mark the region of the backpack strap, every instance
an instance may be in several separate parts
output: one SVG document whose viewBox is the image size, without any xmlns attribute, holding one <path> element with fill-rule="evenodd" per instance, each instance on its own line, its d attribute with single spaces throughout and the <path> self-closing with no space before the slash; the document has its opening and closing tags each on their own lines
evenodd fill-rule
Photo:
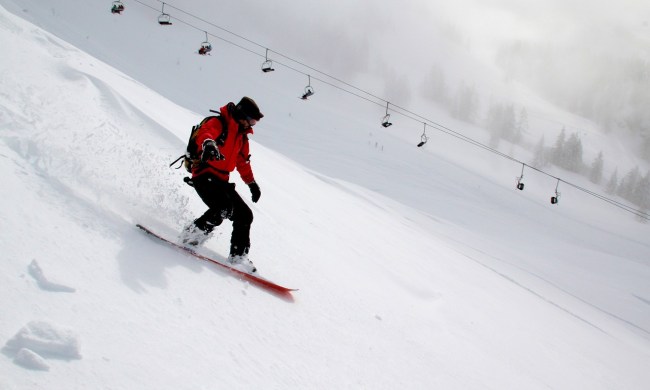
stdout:
<svg viewBox="0 0 650 390">
<path fill-rule="evenodd" d="M 210 111 L 219 115 L 205 117 L 198 125 L 193 126 L 187 148 L 185 153 L 175 160 L 169 165 L 171 167 L 183 158 L 184 162 L 175 169 L 179 169 L 182 165 L 189 171 L 191 170 L 192 160 L 197 158 L 195 148 L 194 140 L 200 128 L 207 122 L 212 119 L 216 118 L 220 121 L 221 127 L 221 132 L 215 141 L 219 147 L 224 145 L 228 135 L 228 125 L 224 116 L 220 115 L 220 112 L 213 110 Z"/>
<path fill-rule="evenodd" d="M 215 118 L 219 120 L 221 125 L 221 133 L 215 141 L 218 146 L 223 146 L 228 135 L 228 126 L 225 118 L 221 115 L 214 116 L 210 116 L 203 119 L 200 124 L 195 126 L 192 130 L 193 137 L 195 135 L 197 130 L 201 128 L 206 122 Z M 212 113 L 216 111 L 210 110 Z"/>
<path fill-rule="evenodd" d="M 223 146 L 225 143 L 226 139 L 228 135 L 228 124 L 226 123 L 226 119 L 222 115 L 218 115 L 217 117 L 220 121 L 222 130 L 220 135 L 215 142 L 216 142 L 218 146 Z"/>
<path fill-rule="evenodd" d="M 186 158 L 186 154 L 184 154 L 182 155 L 172 162 L 169 166 L 170 167 L 171 167 L 179 161 L 184 158 Z M 180 166 L 175 169 L 179 169 L 182 165 L 183 164 L 179 165 Z"/>
</svg>

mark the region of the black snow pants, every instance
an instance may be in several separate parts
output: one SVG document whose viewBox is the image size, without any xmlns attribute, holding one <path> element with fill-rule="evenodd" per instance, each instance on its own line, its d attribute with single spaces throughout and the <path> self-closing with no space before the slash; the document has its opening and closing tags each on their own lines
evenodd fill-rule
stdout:
<svg viewBox="0 0 650 390">
<path fill-rule="evenodd" d="M 250 230 L 253 219 L 253 214 L 251 210 L 236 191 L 234 183 L 225 182 L 210 174 L 204 174 L 192 180 L 196 191 L 203 201 L 209 208 L 203 215 L 193 222 L 200 229 L 207 233 L 211 232 L 215 227 L 221 225 L 224 219 L 228 219 L 232 221 L 233 229 L 231 239 L 230 256 L 243 255 L 248 253 L 250 246 Z"/>
</svg>

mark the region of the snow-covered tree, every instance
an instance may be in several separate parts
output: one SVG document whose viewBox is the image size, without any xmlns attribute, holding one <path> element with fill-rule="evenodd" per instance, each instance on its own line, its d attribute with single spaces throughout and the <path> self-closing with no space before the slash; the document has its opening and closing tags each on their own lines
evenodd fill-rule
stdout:
<svg viewBox="0 0 650 390">
<path fill-rule="evenodd" d="M 520 111 L 519 116 L 517 120 L 513 142 L 516 143 L 520 143 L 522 139 L 524 134 L 528 132 L 529 128 L 528 114 L 526 109 L 524 106 Z"/>
<path fill-rule="evenodd" d="M 639 167 L 637 166 L 626 174 L 621 181 L 619 186 L 617 190 L 617 194 L 626 199 L 633 201 L 634 191 L 636 186 L 640 179 L 640 174 Z"/>
<path fill-rule="evenodd" d="M 560 165 L 567 169 L 574 172 L 581 172 L 583 167 L 583 148 L 581 140 L 578 133 L 572 133 L 568 140 L 566 142 L 564 146 L 563 160 Z"/>
<path fill-rule="evenodd" d="M 434 65 L 428 74 L 423 84 L 422 95 L 426 98 L 434 101 L 446 108 L 450 108 L 452 105 L 449 89 L 443 69 L 438 65 Z"/>
<path fill-rule="evenodd" d="M 600 184 L 602 180 L 604 165 L 603 152 L 602 154 L 602 150 L 594 160 L 592 164 L 590 169 L 589 176 L 590 181 L 596 184 Z"/>
<path fill-rule="evenodd" d="M 501 138 L 505 139 L 512 142 L 515 142 L 516 126 L 516 116 L 515 112 L 514 105 L 511 104 L 504 107 L 501 128 Z"/>
<path fill-rule="evenodd" d="M 618 188 L 618 168 L 616 168 L 610 177 L 608 181 L 605 189 L 608 194 L 612 195 L 616 193 Z"/>
<path fill-rule="evenodd" d="M 552 150 L 551 155 L 551 160 L 554 164 L 561 165 L 560 162 L 564 160 L 564 149 L 566 141 L 566 129 L 563 127 L 561 131 L 556 140 L 555 145 Z"/>
<path fill-rule="evenodd" d="M 583 148 L 581 140 L 578 133 L 572 133 L 567 140 L 566 135 L 566 131 L 564 127 L 556 140 L 555 146 L 552 151 L 552 162 L 561 167 L 574 172 L 582 172 L 584 164 L 582 160 L 583 152 Z"/>
<path fill-rule="evenodd" d="M 515 138 L 516 128 L 516 120 L 515 116 L 514 105 L 491 104 L 490 108 L 488 110 L 485 123 L 486 128 L 492 133 L 492 136 L 498 139 L 504 139 L 513 142 Z"/>
<path fill-rule="evenodd" d="M 641 140 L 642 138 L 641 147 L 641 155 L 645 160 L 650 161 L 650 126 L 649 124 L 648 128 L 643 130 L 641 134 Z"/>
<path fill-rule="evenodd" d="M 545 137 L 546 136 L 542 135 L 536 146 L 534 151 L 534 155 L 532 165 L 538 168 L 543 168 L 549 164 L 549 158 L 547 149 L 545 146 Z"/>
<path fill-rule="evenodd" d="M 468 86 L 463 82 L 459 86 L 452 110 L 452 115 L 456 118 L 471 123 L 475 123 L 477 119 L 479 108 L 479 99 L 474 85 Z"/>
<path fill-rule="evenodd" d="M 636 205 L 638 205 L 641 209 L 646 210 L 650 209 L 650 172 L 646 172 L 646 173 L 643 177 L 639 179 L 633 191 L 632 195 L 632 199 Z"/>
</svg>

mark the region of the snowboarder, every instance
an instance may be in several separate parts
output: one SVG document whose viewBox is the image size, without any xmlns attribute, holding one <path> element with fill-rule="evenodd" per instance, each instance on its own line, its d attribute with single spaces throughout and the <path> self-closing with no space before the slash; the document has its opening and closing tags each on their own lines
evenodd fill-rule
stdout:
<svg viewBox="0 0 650 390">
<path fill-rule="evenodd" d="M 182 245 L 193 246 L 200 246 L 211 236 L 214 229 L 226 219 L 231 220 L 233 228 L 228 262 L 251 273 L 257 271 L 248 257 L 250 246 L 250 230 L 253 219 L 253 213 L 235 189 L 235 184 L 229 182 L 230 173 L 236 168 L 245 184 L 249 187 L 253 202 L 257 202 L 261 195 L 260 187 L 255 181 L 250 161 L 248 136 L 253 133 L 253 127 L 263 116 L 254 100 L 244 96 L 238 104 L 230 103 L 220 108 L 220 117 L 213 117 L 203 122 L 194 139 L 201 162 L 192 167 L 191 183 L 202 200 L 208 206 L 208 210 L 200 217 L 186 226 L 181 234 Z"/>
</svg>

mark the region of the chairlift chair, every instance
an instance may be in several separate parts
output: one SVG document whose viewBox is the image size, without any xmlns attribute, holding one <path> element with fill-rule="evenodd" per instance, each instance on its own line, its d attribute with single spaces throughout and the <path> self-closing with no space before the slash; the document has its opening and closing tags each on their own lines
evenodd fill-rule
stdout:
<svg viewBox="0 0 650 390">
<path fill-rule="evenodd" d="M 386 113 L 384 117 L 382 119 L 382 126 L 385 128 L 391 127 L 392 123 L 390 123 L 390 115 L 388 111 L 389 106 L 389 102 L 387 102 L 386 107 Z"/>
<path fill-rule="evenodd" d="M 391 126 L 393 124 L 389 121 L 390 119 L 390 114 L 387 114 L 383 117 L 382 122 L 382 126 L 385 128 L 387 128 Z"/>
<path fill-rule="evenodd" d="M 262 64 L 261 68 L 264 73 L 271 72 L 275 70 L 273 67 L 273 64 L 271 60 L 267 60 Z"/>
<path fill-rule="evenodd" d="M 203 55 L 208 55 L 212 50 L 212 46 L 210 42 L 208 40 L 208 35 L 206 31 L 205 34 L 206 38 L 204 42 L 202 42 L 200 47 L 198 51 L 198 54 Z"/>
<path fill-rule="evenodd" d="M 122 2 L 120 1 L 114 1 L 112 4 L 111 12 L 114 14 L 121 14 L 121 12 L 123 12 L 125 8 Z"/>
<path fill-rule="evenodd" d="M 427 143 L 429 139 L 429 138 L 426 134 L 426 121 L 424 124 L 424 128 L 423 132 L 421 136 L 421 140 L 417 145 L 417 147 L 421 147 Z"/>
<path fill-rule="evenodd" d="M 268 53 L 269 49 L 267 47 L 266 51 L 265 60 L 262 64 L 261 66 L 261 70 L 265 73 L 274 71 L 275 70 L 273 67 L 273 63 L 268 57 Z"/>
<path fill-rule="evenodd" d="M 301 98 L 303 100 L 307 100 L 307 98 L 315 94 L 313 87 L 311 87 L 311 78 L 309 74 L 308 76 L 308 85 L 306 86 L 304 91 L 305 91 Z"/>
<path fill-rule="evenodd" d="M 163 1 L 162 6 L 162 12 L 158 19 L 159 24 L 164 26 L 165 25 L 172 25 L 170 15 L 165 13 L 164 10 L 165 3 Z"/>
<path fill-rule="evenodd" d="M 210 43 L 206 41 L 206 42 L 201 43 L 201 46 L 198 52 L 201 55 L 209 55 L 212 49 L 212 47 Z"/>
<path fill-rule="evenodd" d="M 524 183 L 520 181 L 522 180 L 524 176 L 524 172 L 525 164 L 522 164 L 522 168 L 521 175 L 515 179 L 517 179 L 516 189 L 523 190 L 524 188 Z"/>
<path fill-rule="evenodd" d="M 167 25 L 172 25 L 171 18 L 169 14 L 163 13 L 158 17 L 158 22 L 159 24 L 164 26 Z"/>
<path fill-rule="evenodd" d="M 313 88 L 309 85 L 305 87 L 305 93 L 301 96 L 302 100 L 307 100 L 307 98 L 311 96 L 315 93 Z"/>
<path fill-rule="evenodd" d="M 427 143 L 429 139 L 429 137 L 425 134 L 424 133 L 421 137 L 421 143 L 420 141 L 417 145 L 417 147 L 421 147 Z"/>
<path fill-rule="evenodd" d="M 551 204 L 556 204 L 560 201 L 559 200 L 561 194 L 558 192 L 559 182 L 560 184 L 560 179 L 558 179 L 555 191 L 555 196 L 552 196 L 551 199 Z"/>
</svg>

